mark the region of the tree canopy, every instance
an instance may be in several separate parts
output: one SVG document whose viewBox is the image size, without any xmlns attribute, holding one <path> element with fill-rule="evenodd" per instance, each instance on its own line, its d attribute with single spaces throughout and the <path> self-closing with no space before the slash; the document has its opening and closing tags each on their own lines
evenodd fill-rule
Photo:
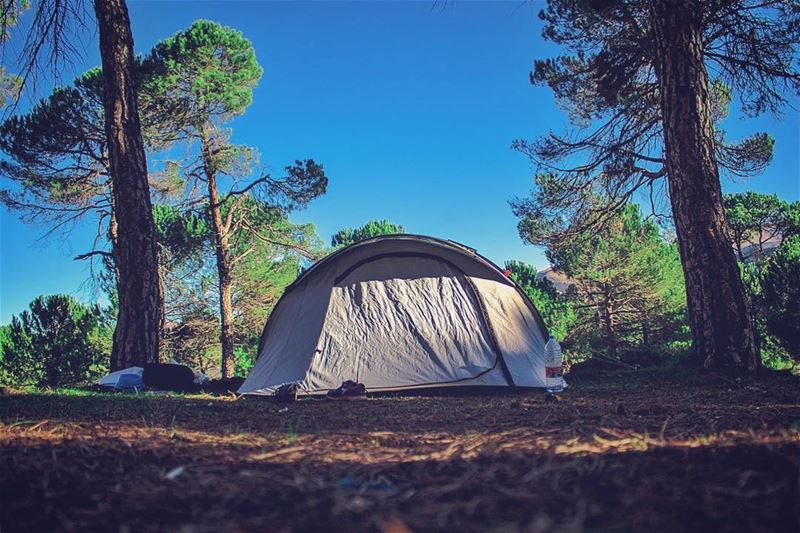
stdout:
<svg viewBox="0 0 800 533">
<path fill-rule="evenodd" d="M 651 202 L 653 209 L 663 215 L 664 185 L 663 126 L 659 83 L 657 79 L 653 29 L 649 0 L 621 0 L 578 2 L 571 0 L 550 0 L 538 16 L 544 23 L 543 37 L 563 47 L 568 53 L 554 58 L 536 60 L 530 76 L 531 84 L 549 87 L 575 127 L 565 134 L 551 132 L 533 141 L 517 140 L 512 146 L 532 159 L 537 169 L 532 197 L 513 201 L 514 211 L 520 219 L 520 234 L 524 240 L 539 244 L 555 235 L 580 231 L 601 223 L 640 192 L 638 199 Z M 800 79 L 795 60 L 800 34 L 800 12 L 793 1 L 758 2 L 745 0 L 722 0 L 702 3 L 702 30 L 705 63 L 712 81 L 709 93 L 717 126 L 714 141 L 717 163 L 735 176 L 757 175 L 771 160 L 774 141 L 765 131 L 731 143 L 718 124 L 727 114 L 732 97 L 738 98 L 741 110 L 751 116 L 767 111 L 778 112 L 787 102 L 788 94 L 800 92 Z M 568 223 L 576 218 L 585 221 L 581 227 Z"/>
<path fill-rule="evenodd" d="M 776 195 L 769 195 L 749 191 L 739 194 L 729 194 L 725 196 L 725 210 L 732 241 L 736 247 L 739 261 L 752 260 L 757 263 L 761 262 L 765 257 L 765 246 L 776 241 L 782 241 L 785 235 L 792 231 L 794 213 L 800 210 L 800 202 L 790 203 L 781 199 Z M 745 251 L 749 246 L 753 251 L 745 258 Z"/>
<path fill-rule="evenodd" d="M 188 28 L 157 44 L 144 63 L 154 63 L 157 73 L 146 82 L 146 92 L 154 95 L 163 113 L 169 116 L 176 128 L 192 128 L 197 132 L 207 126 L 209 122 L 224 121 L 244 112 L 252 101 L 252 90 L 257 84 L 263 73 L 251 44 L 240 32 L 212 21 L 197 20 Z"/>
<path fill-rule="evenodd" d="M 362 240 L 383 235 L 400 234 L 404 233 L 404 229 L 402 225 L 394 224 L 385 219 L 383 220 L 372 220 L 361 226 L 355 229 L 349 228 L 341 229 L 331 237 L 331 247 L 343 247 L 348 246 Z"/>
<path fill-rule="evenodd" d="M 31 6 L 28 0 L 4 0 L 0 6 L 0 43 L 6 42 L 10 37 L 10 30 L 18 24 L 19 16 Z M 0 65 L 0 109 L 5 108 L 11 101 L 15 101 L 19 94 L 22 84 L 22 78 L 15 74 L 7 72 L 5 65 Z"/>
<path fill-rule="evenodd" d="M 102 82 L 99 69 L 93 69 L 76 79 L 72 85 L 55 89 L 51 95 L 37 103 L 31 111 L 24 115 L 11 117 L 0 125 L 0 149 L 10 157 L 0 163 L 0 175 L 16 184 L 15 189 L 5 188 L 0 194 L 0 198 L 7 207 L 20 211 L 25 220 L 47 223 L 51 230 L 69 227 L 71 223 L 90 213 L 99 213 L 100 224 L 106 225 L 111 214 L 110 171 L 103 121 Z"/>
</svg>

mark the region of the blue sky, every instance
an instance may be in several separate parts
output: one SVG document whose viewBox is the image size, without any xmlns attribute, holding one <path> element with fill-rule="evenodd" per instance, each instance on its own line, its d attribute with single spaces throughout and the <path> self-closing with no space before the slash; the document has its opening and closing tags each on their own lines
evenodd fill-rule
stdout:
<svg viewBox="0 0 800 533">
<path fill-rule="evenodd" d="M 547 264 L 541 251 L 521 243 L 507 200 L 528 192 L 533 174 L 528 160 L 508 147 L 515 138 L 532 138 L 551 129 L 562 131 L 568 123 L 547 89 L 531 87 L 527 76 L 534 59 L 555 55 L 559 50 L 540 38 L 539 2 L 461 2 L 445 9 L 432 8 L 434 2 L 145 2 L 128 0 L 137 52 L 147 52 L 156 42 L 204 17 L 240 29 L 253 43 L 265 72 L 248 113 L 232 122 L 234 141 L 258 147 L 263 161 L 276 171 L 297 158 L 312 157 L 324 165 L 331 180 L 327 194 L 293 217 L 297 222 L 313 222 L 325 242 L 339 228 L 356 226 L 376 217 L 403 224 L 407 231 L 452 239 L 471 245 L 497 263 L 516 258 L 543 267 Z M 68 238 L 40 242 L 44 228 L 24 224 L 4 209 L 0 215 L 0 322 L 5 323 L 38 294 L 68 293 L 90 302 L 92 297 L 83 284 L 89 273 L 85 264 L 72 261 L 74 255 L 88 250 L 93 230 L 91 224 L 76 228 Z M 724 124 L 731 140 L 763 129 L 776 137 L 775 160 L 764 174 L 739 183 L 724 182 L 726 193 L 749 189 L 776 194 L 790 200 L 800 200 L 800 114 L 788 110 L 778 119 L 768 116 L 748 120 L 733 114 Z M 100 61 L 95 36 L 86 36 L 87 51 L 61 79 L 67 81 Z M 50 89 L 45 80 L 37 88 L 41 97 Z"/>
</svg>

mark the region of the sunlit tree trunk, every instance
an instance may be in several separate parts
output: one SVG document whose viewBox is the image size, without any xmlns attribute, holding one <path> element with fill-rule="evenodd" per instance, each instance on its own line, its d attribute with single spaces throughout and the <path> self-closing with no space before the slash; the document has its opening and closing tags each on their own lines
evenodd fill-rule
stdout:
<svg viewBox="0 0 800 533">
<path fill-rule="evenodd" d="M 218 279 L 220 315 L 220 336 L 222 356 L 221 361 L 221 378 L 230 378 L 233 370 L 233 357 L 234 353 L 233 330 L 232 281 L 230 259 L 228 255 L 228 237 L 226 228 L 223 222 L 215 168 L 211 160 L 211 156 L 208 136 L 204 134 L 201 140 L 202 146 L 204 166 L 208 190 L 209 212 L 213 226 L 216 261 L 218 273 Z"/>
<path fill-rule="evenodd" d="M 103 71 L 105 126 L 113 188 L 117 242 L 114 248 L 114 259 L 118 274 L 119 311 L 113 340 L 111 370 L 157 361 L 162 317 L 155 228 L 147 176 L 147 166 L 139 119 L 134 72 L 133 42 L 127 8 L 124 0 L 93 0 L 99 29 L 99 37 Z"/>
<path fill-rule="evenodd" d="M 703 59 L 703 45 L 701 29 L 701 2 L 697 0 L 651 0 L 651 16 L 655 39 L 656 71 L 659 80 L 667 173 L 674 220 L 683 267 L 694 352 L 705 367 L 735 372 L 753 371 L 758 367 L 759 359 L 750 308 L 727 229 L 718 168 L 714 157 L 713 130 L 707 75 Z"/>
</svg>

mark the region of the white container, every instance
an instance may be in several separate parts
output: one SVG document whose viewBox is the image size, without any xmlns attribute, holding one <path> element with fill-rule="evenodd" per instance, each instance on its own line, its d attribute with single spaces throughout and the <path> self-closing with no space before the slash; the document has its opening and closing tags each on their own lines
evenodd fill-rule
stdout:
<svg viewBox="0 0 800 533">
<path fill-rule="evenodd" d="M 545 361 L 546 383 L 546 389 L 549 394 L 553 394 L 562 392 L 564 388 L 564 382 L 562 372 L 562 354 L 560 345 L 555 338 L 551 335 L 545 347 Z"/>
</svg>

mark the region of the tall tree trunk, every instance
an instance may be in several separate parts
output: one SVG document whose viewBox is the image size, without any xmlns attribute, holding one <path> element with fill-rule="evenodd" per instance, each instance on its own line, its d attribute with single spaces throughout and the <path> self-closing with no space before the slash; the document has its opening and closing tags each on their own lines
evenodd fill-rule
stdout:
<svg viewBox="0 0 800 533">
<path fill-rule="evenodd" d="M 604 324 L 606 339 L 611 351 L 612 357 L 617 357 L 617 349 L 616 334 L 614 326 L 614 311 L 610 291 L 609 283 L 607 282 L 603 284 L 603 310 Z"/>
<path fill-rule="evenodd" d="M 651 0 L 651 18 L 655 39 L 656 71 L 660 87 L 662 118 L 670 196 L 685 281 L 694 352 L 705 368 L 713 368 L 736 373 L 755 370 L 760 364 L 751 311 L 727 229 L 718 170 L 713 151 L 713 129 L 701 30 L 701 2 L 697 0 Z"/>
<path fill-rule="evenodd" d="M 159 340 L 162 317 L 155 230 L 147 174 L 146 160 L 139 119 L 134 72 L 133 42 L 127 8 L 124 0 L 93 0 L 98 23 L 104 85 L 105 127 L 110 161 L 118 239 L 114 251 L 119 277 L 118 289 L 119 309 L 113 340 L 111 370 L 158 361 Z"/>
<path fill-rule="evenodd" d="M 121 291 L 119 266 L 117 266 L 118 248 L 118 236 L 117 209 L 115 203 L 113 191 L 113 184 L 110 184 L 111 193 L 109 198 L 110 204 L 110 212 L 108 232 L 108 236 L 112 251 L 110 260 L 106 264 L 112 271 L 114 278 L 115 288 L 118 295 Z M 166 317 L 165 306 L 165 271 L 163 265 L 159 263 L 159 267 L 160 313 L 160 317 L 158 337 L 159 341 L 159 354 L 165 352 L 165 321 Z M 109 176 L 111 171 L 107 169 Z"/>
<path fill-rule="evenodd" d="M 211 157 L 208 137 L 204 134 L 201 140 L 202 146 L 204 166 L 208 188 L 209 210 L 213 225 L 215 242 L 215 251 L 218 274 L 220 317 L 221 321 L 220 336 L 222 353 L 221 366 L 221 378 L 228 378 L 232 376 L 234 351 L 233 332 L 232 283 L 230 261 L 228 255 L 228 235 L 223 222 L 214 166 L 211 161 Z"/>
</svg>

